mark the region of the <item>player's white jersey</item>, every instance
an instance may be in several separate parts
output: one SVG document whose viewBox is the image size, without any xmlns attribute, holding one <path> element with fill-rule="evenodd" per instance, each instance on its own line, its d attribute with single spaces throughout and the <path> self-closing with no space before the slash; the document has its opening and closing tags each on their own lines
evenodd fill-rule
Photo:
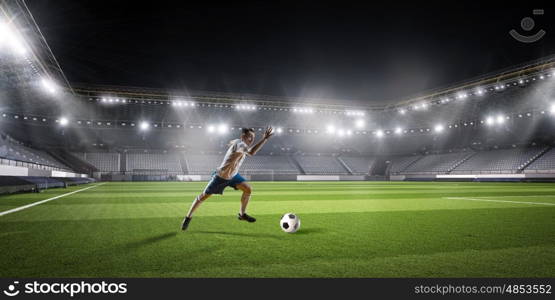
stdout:
<svg viewBox="0 0 555 300">
<path fill-rule="evenodd" d="M 238 172 L 247 154 L 248 150 L 248 145 L 240 139 L 236 139 L 232 141 L 231 140 L 231 144 L 226 153 L 222 163 L 217 169 L 217 175 L 225 179 L 230 179 L 234 177 Z"/>
</svg>

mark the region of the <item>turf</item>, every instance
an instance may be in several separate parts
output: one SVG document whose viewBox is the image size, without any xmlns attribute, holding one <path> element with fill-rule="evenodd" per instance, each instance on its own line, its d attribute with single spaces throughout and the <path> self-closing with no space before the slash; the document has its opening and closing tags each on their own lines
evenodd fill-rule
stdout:
<svg viewBox="0 0 555 300">
<path fill-rule="evenodd" d="M 555 277 L 555 185 L 534 183 L 298 182 L 253 182 L 253 195 L 248 212 L 259 219 L 253 224 L 236 220 L 240 193 L 228 188 L 223 196 L 214 196 L 205 202 L 193 219 L 187 233 L 179 230 L 180 223 L 194 196 L 204 187 L 205 183 L 137 182 L 133 183 L 108 183 L 36 206 L 0 217 L 0 277 Z M 20 194 L 0 197 L 0 212 L 82 188 L 83 186 L 64 189 L 52 189 L 40 194 Z M 281 232 L 278 222 L 283 213 L 296 212 L 302 220 L 302 228 L 295 235 Z"/>
</svg>

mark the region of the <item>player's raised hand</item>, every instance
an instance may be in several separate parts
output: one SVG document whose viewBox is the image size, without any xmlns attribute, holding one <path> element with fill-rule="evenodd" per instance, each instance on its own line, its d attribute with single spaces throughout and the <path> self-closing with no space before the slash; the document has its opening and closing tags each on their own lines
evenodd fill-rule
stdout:
<svg viewBox="0 0 555 300">
<path fill-rule="evenodd" d="M 273 128 L 271 127 L 267 127 L 263 137 L 265 139 L 269 139 L 274 133 Z"/>
</svg>

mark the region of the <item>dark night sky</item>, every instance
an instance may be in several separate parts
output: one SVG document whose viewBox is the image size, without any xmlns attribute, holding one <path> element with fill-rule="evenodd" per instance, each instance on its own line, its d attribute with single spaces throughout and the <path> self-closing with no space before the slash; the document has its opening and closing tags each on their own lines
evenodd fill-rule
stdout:
<svg viewBox="0 0 555 300">
<path fill-rule="evenodd" d="M 221 3 L 204 1 L 195 4 L 182 1 L 152 1 L 142 4 L 138 1 L 28 0 L 28 5 L 68 78 L 72 82 L 264 94 L 282 96 L 357 99 L 367 104 L 396 100 L 486 73 L 555 53 L 555 10 L 540 2 L 526 1 L 517 5 L 507 2 L 486 6 L 475 4 L 413 4 L 383 5 L 342 2 L 237 2 Z M 533 44 L 518 43 L 507 32 L 513 28 L 525 33 L 520 27 L 521 18 L 534 17 L 536 25 L 531 34 L 542 28 L 548 32 L 542 40 Z M 532 16 L 533 8 L 545 8 L 545 16 Z"/>
</svg>

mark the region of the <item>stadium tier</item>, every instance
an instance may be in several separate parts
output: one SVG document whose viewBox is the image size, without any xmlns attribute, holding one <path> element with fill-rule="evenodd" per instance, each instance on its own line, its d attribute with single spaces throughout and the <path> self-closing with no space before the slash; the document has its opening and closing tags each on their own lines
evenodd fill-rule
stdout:
<svg viewBox="0 0 555 300">
<path fill-rule="evenodd" d="M 529 147 L 525 148 L 495 149 L 491 150 L 469 150 L 447 153 L 404 156 L 364 156 L 342 155 L 337 156 L 300 154 L 288 155 L 267 155 L 259 154 L 246 158 L 240 172 L 245 175 L 268 174 L 314 175 L 390 175 L 457 174 L 505 174 L 551 172 L 555 167 L 554 159 L 555 151 L 548 147 Z M 225 153 L 213 154 L 191 154 L 180 151 L 169 151 L 165 153 L 143 153 L 147 150 L 132 150 L 119 153 L 113 152 L 83 152 L 71 153 L 76 157 L 96 167 L 99 173 L 189 175 L 211 175 L 221 162 Z M 389 169 L 382 172 L 374 167 L 381 162 L 389 162 Z"/>
<path fill-rule="evenodd" d="M 474 152 L 462 152 L 460 153 L 432 154 L 424 156 L 410 164 L 401 172 L 407 174 L 413 173 L 415 174 L 432 173 L 434 174 L 447 173 L 453 170 L 455 167 L 466 159 L 474 154 Z"/>
<path fill-rule="evenodd" d="M 336 157 L 351 174 L 360 175 L 364 175 L 369 174 L 373 166 L 376 161 L 376 157 L 366 157 L 344 156 Z"/>
<path fill-rule="evenodd" d="M 522 170 L 529 164 L 547 150 L 547 148 L 533 147 L 534 148 L 518 149 L 504 149 L 478 152 L 469 158 L 454 169 L 452 173 L 456 174 L 473 173 L 516 173 L 521 170 Z"/>
<path fill-rule="evenodd" d="M 8 164 L 17 165 L 17 162 L 25 162 L 28 167 L 43 169 L 66 170 L 70 171 L 70 168 L 55 159 L 50 155 L 44 151 L 31 148 L 24 145 L 6 135 L 0 135 L 0 158 L 3 158 L 2 164 Z"/>
<path fill-rule="evenodd" d="M 89 152 L 87 153 L 77 152 L 71 154 L 82 160 L 83 160 L 92 165 L 102 172 L 120 172 L 120 153 L 93 153 Z"/>
<path fill-rule="evenodd" d="M 288 156 L 283 155 L 279 156 L 262 155 L 260 156 L 256 155 L 251 157 L 246 158 L 243 164 L 243 170 L 245 170 L 246 174 L 265 174 L 269 173 L 282 174 L 300 174 L 298 169 Z"/>
<path fill-rule="evenodd" d="M 328 156 L 297 156 L 296 158 L 303 172 L 310 175 L 323 174 L 343 175 L 349 174 L 349 171 L 338 161 L 336 157 Z"/>
<path fill-rule="evenodd" d="M 413 155 L 411 156 L 404 156 L 396 157 L 392 158 L 391 162 L 390 163 L 390 173 L 393 174 L 397 174 L 404 170 L 419 159 L 422 157 L 419 155 Z"/>
<path fill-rule="evenodd" d="M 526 173 L 555 173 L 555 149 L 552 148 L 537 159 L 528 166 L 526 168 L 524 171 Z"/>
<path fill-rule="evenodd" d="M 155 173 L 180 174 L 184 173 L 182 169 L 179 157 L 179 154 L 174 153 L 170 154 L 144 153 L 127 153 L 126 158 L 126 171 L 137 173 Z"/>
<path fill-rule="evenodd" d="M 217 155 L 213 155 L 208 154 L 204 155 L 197 155 L 193 154 L 186 156 L 186 160 L 189 172 L 189 174 L 196 175 L 204 175 L 211 174 L 220 164 L 224 154 Z"/>
</svg>

